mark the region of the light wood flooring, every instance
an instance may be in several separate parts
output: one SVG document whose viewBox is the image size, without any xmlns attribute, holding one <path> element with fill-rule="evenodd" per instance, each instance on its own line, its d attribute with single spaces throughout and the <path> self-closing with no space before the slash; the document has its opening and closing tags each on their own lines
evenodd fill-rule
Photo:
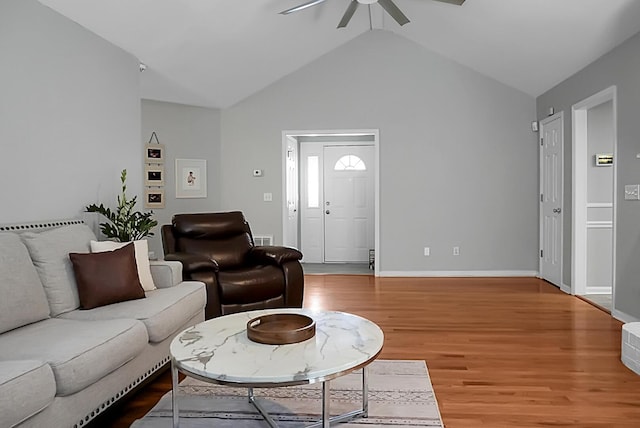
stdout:
<svg viewBox="0 0 640 428">
<path fill-rule="evenodd" d="M 640 377 L 626 368 L 620 360 L 621 324 L 608 314 L 577 298 L 565 294 L 546 282 L 531 278 L 432 278 L 380 278 L 352 275 L 310 275 L 305 278 L 305 307 L 344 311 L 364 316 L 379 324 L 385 333 L 385 344 L 380 359 L 417 359 L 426 361 L 446 428 L 558 427 L 640 428 Z M 126 427 L 149 410 L 170 387 L 170 377 L 165 373 L 109 416 L 98 420 L 91 426 Z"/>
</svg>

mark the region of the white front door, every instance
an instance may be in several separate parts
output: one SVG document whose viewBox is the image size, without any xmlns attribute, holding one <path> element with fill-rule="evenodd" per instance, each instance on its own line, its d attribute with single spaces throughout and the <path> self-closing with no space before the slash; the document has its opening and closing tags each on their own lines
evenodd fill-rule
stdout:
<svg viewBox="0 0 640 428">
<path fill-rule="evenodd" d="M 324 146 L 324 213 L 325 237 L 324 260 L 328 262 L 367 262 L 369 258 L 369 250 L 374 248 L 374 146 L 359 145 L 357 146 Z"/>
<path fill-rule="evenodd" d="M 540 138 L 540 222 L 540 277 L 553 284 L 560 287 L 562 283 L 562 253 L 563 187 L 563 117 L 561 113 L 541 121 Z"/>
</svg>

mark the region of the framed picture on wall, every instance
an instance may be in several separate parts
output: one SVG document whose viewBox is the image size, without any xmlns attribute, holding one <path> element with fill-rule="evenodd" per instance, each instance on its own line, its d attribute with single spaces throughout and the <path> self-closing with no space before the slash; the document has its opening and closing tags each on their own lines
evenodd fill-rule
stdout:
<svg viewBox="0 0 640 428">
<path fill-rule="evenodd" d="M 165 153 L 164 155 L 165 148 L 163 144 L 145 144 L 145 151 L 144 155 L 145 163 L 154 163 L 159 164 L 164 163 Z"/>
<path fill-rule="evenodd" d="M 144 182 L 145 186 L 164 186 L 165 182 L 164 177 L 164 166 L 160 164 L 145 164 L 145 178 Z"/>
<path fill-rule="evenodd" d="M 196 159 L 176 159 L 175 163 L 176 183 L 176 198 L 207 198 L 207 181 L 206 160 Z"/>
<path fill-rule="evenodd" d="M 164 189 L 157 189 L 147 188 L 145 191 L 144 207 L 152 209 L 155 208 L 165 208 L 165 198 Z"/>
</svg>

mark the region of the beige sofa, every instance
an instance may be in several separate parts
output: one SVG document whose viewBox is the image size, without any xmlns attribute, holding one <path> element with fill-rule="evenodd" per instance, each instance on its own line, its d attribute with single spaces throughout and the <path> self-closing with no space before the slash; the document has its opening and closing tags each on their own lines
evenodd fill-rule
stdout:
<svg viewBox="0 0 640 428">
<path fill-rule="evenodd" d="M 94 233 L 82 221 L 72 220 L 25 226 L 0 226 L 0 427 L 82 427 L 170 361 L 168 346 L 178 332 L 203 320 L 206 300 L 204 284 L 194 281 L 183 281 L 180 262 L 152 262 L 151 273 L 157 289 L 145 292 L 145 298 L 120 302 L 87 310 L 80 309 L 73 269 L 68 256 L 70 252 L 89 253 L 90 241 L 96 239 Z"/>
</svg>

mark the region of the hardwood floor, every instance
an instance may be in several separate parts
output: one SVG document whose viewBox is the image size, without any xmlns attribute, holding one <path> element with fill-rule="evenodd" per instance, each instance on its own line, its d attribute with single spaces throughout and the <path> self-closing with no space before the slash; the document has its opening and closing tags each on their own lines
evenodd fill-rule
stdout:
<svg viewBox="0 0 640 428">
<path fill-rule="evenodd" d="M 446 428 L 559 427 L 640 427 L 640 378 L 620 362 L 621 324 L 606 313 L 577 298 L 565 294 L 544 281 L 531 278 L 420 278 L 378 278 L 349 275 L 306 276 L 305 307 L 344 311 L 364 316 L 379 324 L 385 333 L 385 344 L 380 359 L 417 359 L 426 361 Z M 94 426 L 128 427 L 133 421 L 146 413 L 170 387 L 170 377 L 165 373 L 107 418 L 99 419 Z"/>
</svg>

